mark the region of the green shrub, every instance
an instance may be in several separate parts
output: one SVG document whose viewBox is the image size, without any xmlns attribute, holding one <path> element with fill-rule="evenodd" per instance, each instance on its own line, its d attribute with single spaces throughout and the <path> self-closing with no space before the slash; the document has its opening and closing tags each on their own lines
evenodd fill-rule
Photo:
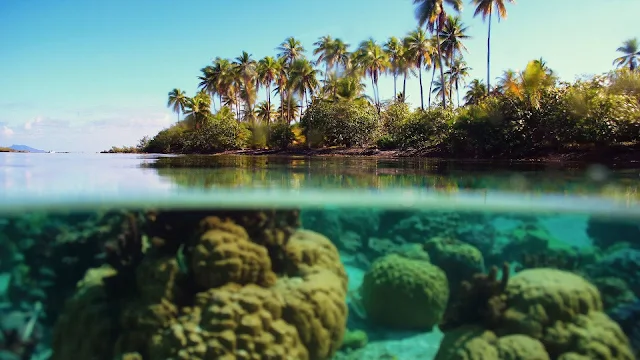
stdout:
<svg viewBox="0 0 640 360">
<path fill-rule="evenodd" d="M 179 153 L 183 151 L 183 138 L 186 131 L 187 133 L 187 128 L 183 124 L 179 123 L 161 131 L 152 138 L 146 145 L 143 150 L 145 153 Z"/>
<path fill-rule="evenodd" d="M 446 137 L 449 128 L 454 119 L 454 115 L 453 111 L 440 108 L 436 108 L 429 110 L 418 110 L 411 114 L 407 121 L 399 125 L 397 134 L 393 136 L 401 148 L 408 149 L 408 148 L 421 149 L 441 143 Z"/>
<path fill-rule="evenodd" d="M 398 134 L 401 126 L 408 121 L 411 115 L 411 110 L 408 104 L 394 101 L 384 108 L 380 115 L 381 134 L 386 135 L 391 135 Z"/>
<path fill-rule="evenodd" d="M 210 117 L 202 127 L 184 134 L 183 147 L 182 152 L 187 153 L 212 153 L 229 150 L 242 148 L 246 146 L 251 138 L 251 132 L 246 124 L 242 124 L 237 121 L 231 112 L 225 111 L 221 111 Z"/>
<path fill-rule="evenodd" d="M 295 135 L 293 131 L 291 126 L 284 121 L 279 121 L 269 126 L 269 131 L 268 144 L 270 148 L 279 149 L 286 149 L 292 144 L 295 139 Z"/>
<path fill-rule="evenodd" d="M 268 138 L 268 132 L 269 130 L 266 124 L 260 123 L 254 124 L 249 124 L 245 127 L 249 130 L 250 134 L 249 138 L 247 142 L 248 146 L 253 149 L 263 149 L 267 146 Z"/>
<path fill-rule="evenodd" d="M 366 101 L 354 101 L 340 100 L 336 101 L 316 100 L 307 110 L 301 120 L 300 124 L 309 146 L 363 146 L 372 142 L 375 138 L 378 125 L 378 115 L 376 109 Z"/>
</svg>

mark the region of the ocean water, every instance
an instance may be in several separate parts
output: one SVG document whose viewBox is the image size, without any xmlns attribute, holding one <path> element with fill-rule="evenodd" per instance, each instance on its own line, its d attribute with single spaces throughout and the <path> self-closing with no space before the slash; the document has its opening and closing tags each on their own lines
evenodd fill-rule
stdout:
<svg viewBox="0 0 640 360">
<path fill-rule="evenodd" d="M 637 201 L 638 171 L 627 168 L 542 168 L 538 165 L 461 164 L 365 159 L 304 159 L 221 157 L 171 157 L 56 154 L 0 154 L 0 299 L 0 359 L 290 359 L 294 360 L 347 359 L 635 359 L 640 345 L 640 209 Z"/>
</svg>

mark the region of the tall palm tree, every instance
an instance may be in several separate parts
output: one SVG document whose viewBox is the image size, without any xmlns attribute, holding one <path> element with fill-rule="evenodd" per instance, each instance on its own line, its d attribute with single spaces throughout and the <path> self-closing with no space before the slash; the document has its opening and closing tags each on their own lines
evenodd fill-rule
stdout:
<svg viewBox="0 0 640 360">
<path fill-rule="evenodd" d="M 333 66 L 332 60 L 335 60 L 331 56 L 334 46 L 335 40 L 329 35 L 327 35 L 322 37 L 314 43 L 315 49 L 313 50 L 313 54 L 318 56 L 316 63 L 318 64 L 325 63 L 324 79 L 326 80 L 329 72 L 329 68 Z"/>
<path fill-rule="evenodd" d="M 198 89 L 203 90 L 209 94 L 213 98 L 217 94 L 218 86 L 217 88 L 218 80 L 218 74 L 215 69 L 213 65 L 208 65 L 200 70 L 202 75 L 198 77 L 200 81 L 198 85 Z M 215 102 L 212 102 L 213 106 L 215 112 Z"/>
<path fill-rule="evenodd" d="M 300 114 L 301 118 L 304 107 L 304 103 L 306 102 L 308 94 L 310 99 L 312 97 L 319 84 L 316 76 L 319 71 L 313 68 L 313 66 L 309 60 L 303 58 L 295 60 L 291 66 L 290 80 L 289 89 L 300 94 Z"/>
<path fill-rule="evenodd" d="M 281 64 L 277 60 L 270 56 L 266 56 L 258 62 L 257 69 L 257 81 L 265 87 L 268 106 L 271 110 L 271 86 L 276 80 L 281 70 Z"/>
<path fill-rule="evenodd" d="M 256 99 L 256 85 L 255 87 L 257 76 L 256 63 L 250 54 L 245 51 L 243 51 L 241 55 L 235 59 L 234 64 L 236 76 L 236 82 L 238 85 L 238 94 L 244 105 L 244 114 L 250 117 L 253 115 L 253 109 Z"/>
<path fill-rule="evenodd" d="M 442 51 L 444 54 L 447 64 L 450 68 L 457 57 L 463 55 L 463 53 L 468 51 L 463 41 L 470 38 L 466 33 L 468 29 L 461 20 L 460 16 L 453 16 L 449 15 L 441 33 L 442 41 Z M 453 85 L 454 77 L 448 77 L 453 82 L 449 85 L 452 89 Z"/>
<path fill-rule="evenodd" d="M 384 49 L 389 59 L 390 63 L 389 69 L 393 77 L 394 83 L 394 97 L 397 96 L 397 79 L 400 72 L 400 67 L 402 60 L 404 50 L 404 46 L 400 40 L 396 37 L 392 36 L 384 45 Z"/>
<path fill-rule="evenodd" d="M 431 65 L 433 50 L 433 45 L 431 41 L 427 36 L 426 32 L 420 27 L 409 33 L 404 40 L 404 43 L 412 63 L 418 73 L 420 87 L 421 103 L 421 109 L 424 109 L 424 101 L 422 75 L 422 67 Z"/>
<path fill-rule="evenodd" d="M 505 2 L 515 4 L 515 0 L 473 0 L 473 4 L 477 7 L 474 13 L 474 17 L 478 15 L 482 15 L 483 21 L 487 20 L 488 25 L 487 44 L 487 90 L 490 91 L 490 49 L 491 27 L 491 22 L 494 9 L 497 12 L 498 20 L 507 18 L 507 12 Z"/>
<path fill-rule="evenodd" d="M 450 79 L 449 90 L 450 96 L 452 99 L 453 86 L 455 86 L 456 93 L 457 97 L 457 106 L 460 107 L 459 85 L 460 81 L 464 81 L 464 80 L 469 74 L 470 69 L 462 57 L 458 56 L 452 60 L 449 68 L 445 74 Z"/>
<path fill-rule="evenodd" d="M 488 93 L 485 85 L 479 79 L 475 79 L 470 82 L 468 86 L 469 90 L 466 93 L 463 100 L 464 100 L 466 105 L 471 105 L 478 104 Z"/>
<path fill-rule="evenodd" d="M 304 57 L 305 50 L 301 42 L 293 37 L 289 37 L 275 50 L 279 51 L 278 56 L 280 58 L 284 58 L 288 66 L 292 65 L 294 60 L 299 59 Z"/>
<path fill-rule="evenodd" d="M 436 34 L 436 46 L 438 67 L 440 67 L 441 83 L 444 83 L 444 70 L 442 64 L 442 56 L 440 38 L 440 33 L 442 30 L 447 18 L 447 14 L 445 10 L 445 5 L 450 5 L 458 14 L 462 9 L 462 0 L 413 0 L 413 3 L 418 5 L 415 14 L 420 26 L 426 25 L 428 30 Z M 442 92 L 442 100 L 443 106 L 446 106 L 446 92 Z"/>
<path fill-rule="evenodd" d="M 615 59 L 613 63 L 615 65 L 618 67 L 629 67 L 630 71 L 635 71 L 638 67 L 640 63 L 640 46 L 639 42 L 637 38 L 632 38 L 624 41 L 622 46 L 616 49 L 616 51 L 622 53 L 623 55 Z"/>
<path fill-rule="evenodd" d="M 174 113 L 176 113 L 178 117 L 178 122 L 180 119 L 180 114 L 184 112 L 189 99 L 183 91 L 177 88 L 175 88 L 168 93 L 168 100 L 167 107 L 170 107 Z"/>
<path fill-rule="evenodd" d="M 363 41 L 360 45 L 358 50 L 357 61 L 365 71 L 365 75 L 371 79 L 374 97 L 374 101 L 379 111 L 380 111 L 381 105 L 379 94 L 378 84 L 379 76 L 387 70 L 390 64 L 387 55 L 382 49 L 380 45 L 376 43 L 374 39 L 370 38 L 370 39 Z"/>
<path fill-rule="evenodd" d="M 338 71 L 338 66 L 341 65 L 345 70 L 349 60 L 350 53 L 348 49 L 350 45 L 346 43 L 340 38 L 336 38 L 333 43 L 332 51 L 327 56 L 332 59 L 329 61 L 335 66 L 334 70 Z"/>
</svg>

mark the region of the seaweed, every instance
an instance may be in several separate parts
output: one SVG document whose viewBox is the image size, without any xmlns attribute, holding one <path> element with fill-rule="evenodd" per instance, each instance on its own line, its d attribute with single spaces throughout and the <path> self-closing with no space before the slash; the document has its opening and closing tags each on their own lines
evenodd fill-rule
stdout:
<svg viewBox="0 0 640 360">
<path fill-rule="evenodd" d="M 488 274 L 480 273 L 474 275 L 471 280 L 461 282 L 460 290 L 457 294 L 456 298 L 451 300 L 449 306 L 445 312 L 443 319 L 439 327 L 442 332 L 454 329 L 463 325 L 474 324 L 480 325 L 487 329 L 494 329 L 500 326 L 506 307 L 506 297 L 505 290 L 509 279 L 510 265 L 505 262 L 502 267 L 502 278 L 498 278 L 499 269 L 495 266 L 491 268 Z"/>
</svg>

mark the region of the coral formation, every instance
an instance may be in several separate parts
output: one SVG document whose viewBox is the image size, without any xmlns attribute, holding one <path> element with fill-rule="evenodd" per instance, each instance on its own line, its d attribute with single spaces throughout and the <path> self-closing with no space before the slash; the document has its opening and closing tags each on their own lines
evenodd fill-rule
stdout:
<svg viewBox="0 0 640 360">
<path fill-rule="evenodd" d="M 429 330 L 440 321 L 446 307 L 449 295 L 448 282 L 444 271 L 427 261 L 411 259 L 394 254 L 390 254 L 375 261 L 365 275 L 360 290 L 362 298 L 362 304 L 369 320 L 375 324 L 393 328 L 404 329 Z"/>
<path fill-rule="evenodd" d="M 297 211 L 212 211 L 208 212 L 166 212 L 150 213 L 147 229 L 151 245 L 135 268 L 135 290 L 129 293 L 118 293 L 104 283 L 123 275 L 116 269 L 110 268 L 108 276 L 79 284 L 78 292 L 69 302 L 55 329 L 53 360 L 73 357 L 111 360 L 115 357 L 131 359 L 253 359 L 257 358 L 311 360 L 330 359 L 343 341 L 347 314 L 346 302 L 347 278 L 335 246 L 324 236 L 306 230 L 297 230 Z M 91 321 L 93 333 L 82 336 L 77 332 Z"/>
<path fill-rule="evenodd" d="M 510 278 L 504 291 L 503 297 L 505 307 L 497 321 L 492 320 L 489 324 L 481 323 L 469 324 L 477 327 L 474 330 L 463 324 L 446 333 L 438 358 L 451 360 L 476 358 L 488 351 L 494 351 L 496 355 L 490 358 L 503 359 L 609 359 L 632 360 L 634 356 L 627 338 L 619 326 L 602 311 L 602 302 L 597 288 L 579 276 L 572 273 L 555 269 L 540 268 L 525 270 Z M 496 350 L 488 350 L 485 330 L 490 330 L 493 336 L 497 336 L 499 341 L 517 334 L 521 339 L 528 338 L 529 346 L 533 346 L 533 341 L 541 343 L 548 357 L 528 357 L 532 352 L 519 353 L 507 356 Z"/>
<path fill-rule="evenodd" d="M 443 331 L 447 331 L 466 324 L 470 324 L 481 325 L 488 329 L 493 329 L 500 325 L 506 306 L 506 297 L 505 292 L 509 279 L 509 266 L 506 262 L 502 268 L 502 275 L 499 279 L 499 270 L 495 266 L 490 269 L 489 274 L 479 273 L 474 275 L 469 281 L 465 280 L 461 282 L 460 288 L 455 297 L 451 299 L 450 304 L 447 308 L 442 321 L 438 327 Z"/>
<path fill-rule="evenodd" d="M 455 297 L 455 293 L 459 290 L 458 286 L 463 280 L 467 280 L 472 278 L 474 274 L 484 272 L 484 259 L 482 254 L 478 249 L 471 245 L 450 237 L 435 237 L 423 243 L 423 249 L 428 253 L 432 263 L 445 271 L 450 287 L 451 298 Z"/>
<path fill-rule="evenodd" d="M 500 337 L 491 331 L 477 326 L 462 326 L 446 334 L 440 347 L 441 350 L 436 355 L 435 360 L 483 360 L 487 359 L 496 360 L 550 360 L 549 356 L 541 342 L 528 336 L 515 334 Z"/>
</svg>

